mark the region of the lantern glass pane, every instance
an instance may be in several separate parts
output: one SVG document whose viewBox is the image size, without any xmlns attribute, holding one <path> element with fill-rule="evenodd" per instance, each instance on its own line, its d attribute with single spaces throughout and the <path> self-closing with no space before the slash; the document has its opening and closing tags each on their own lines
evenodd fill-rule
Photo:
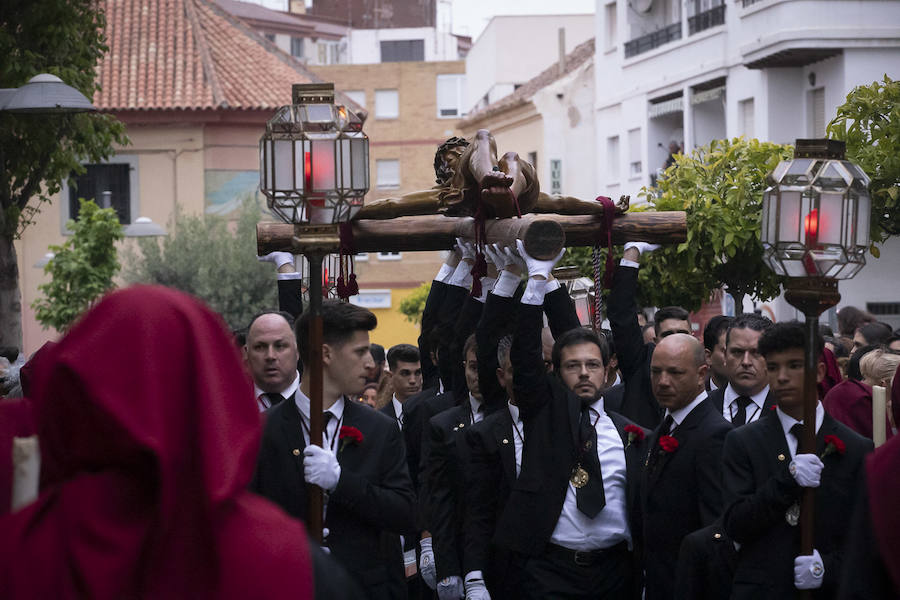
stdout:
<svg viewBox="0 0 900 600">
<path fill-rule="evenodd" d="M 352 180 L 352 188 L 355 190 L 364 190 L 369 188 L 369 169 L 368 146 L 368 140 L 364 138 L 360 138 L 351 140 Z"/>
<path fill-rule="evenodd" d="M 820 195 L 818 215 L 818 240 L 820 244 L 841 244 L 842 223 L 844 216 L 844 198 L 841 193 L 829 192 L 824 192 Z"/>
<path fill-rule="evenodd" d="M 335 120 L 333 113 L 334 106 L 329 104 L 311 104 L 304 106 L 305 110 L 305 121 L 312 123 L 329 123 Z"/>
<path fill-rule="evenodd" d="M 352 171 L 351 140 L 343 138 L 340 141 L 340 152 L 341 176 L 337 187 L 345 194 L 352 186 Z"/>
<path fill-rule="evenodd" d="M 778 239 L 782 242 L 802 242 L 801 233 L 801 193 L 793 191 L 781 191 L 779 206 L 780 210 L 779 221 L 779 230 Z"/>
<path fill-rule="evenodd" d="M 335 190 L 335 141 L 331 140 L 313 140 L 311 161 L 312 169 L 312 188 L 315 190 Z"/>
<path fill-rule="evenodd" d="M 761 242 L 764 243 L 774 242 L 774 236 L 775 232 L 772 227 L 772 221 L 770 213 L 770 206 L 771 200 L 770 195 L 770 191 L 766 190 L 763 196 L 761 222 Z"/>
<path fill-rule="evenodd" d="M 797 186 L 798 185 L 807 185 L 811 180 L 813 176 L 814 167 L 817 167 L 815 159 L 795 159 L 790 162 L 790 166 L 780 182 L 783 185 Z"/>
<path fill-rule="evenodd" d="M 786 275 L 790 277 L 806 277 L 808 274 L 803 262 L 799 260 L 784 260 L 782 262 Z"/>
<path fill-rule="evenodd" d="M 303 140 L 294 140 L 295 158 L 293 166 L 295 174 L 295 181 L 296 189 L 302 194 L 304 191 L 306 178 L 304 174 L 304 167 L 305 163 L 304 158 L 304 147 Z"/>
<path fill-rule="evenodd" d="M 870 221 L 871 203 L 868 193 L 862 193 L 858 195 L 857 206 L 857 212 L 855 216 L 856 222 L 856 230 L 855 245 L 862 246 L 868 247 L 870 243 Z"/>
<path fill-rule="evenodd" d="M 273 165 L 274 175 L 272 179 L 275 190 L 290 190 L 294 189 L 293 180 L 293 142 L 290 140 L 274 140 L 273 145 L 274 156 Z"/>
<path fill-rule="evenodd" d="M 259 147 L 259 184 L 260 190 L 264 192 L 268 188 L 266 178 L 266 163 L 265 159 L 266 155 L 266 148 L 268 139 L 264 137 L 260 140 Z"/>
</svg>

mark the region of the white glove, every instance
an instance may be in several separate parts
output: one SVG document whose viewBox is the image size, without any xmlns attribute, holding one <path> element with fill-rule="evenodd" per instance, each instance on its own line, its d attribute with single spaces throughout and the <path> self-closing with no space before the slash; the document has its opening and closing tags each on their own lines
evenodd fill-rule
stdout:
<svg viewBox="0 0 900 600">
<path fill-rule="evenodd" d="M 565 248 L 562 248 L 556 257 L 550 260 L 538 260 L 528 255 L 521 240 L 516 240 L 518 252 L 524 261 L 527 268 L 529 278 L 540 275 L 545 279 L 549 279 L 551 271 L 565 253 Z"/>
<path fill-rule="evenodd" d="M 661 247 L 659 244 L 655 244 L 644 242 L 627 242 L 624 247 L 624 250 L 628 250 L 630 248 L 636 248 L 640 254 L 653 251 Z"/>
<path fill-rule="evenodd" d="M 818 487 L 820 484 L 821 473 L 824 466 L 820 458 L 814 454 L 797 454 L 791 462 L 789 466 L 789 471 L 799 486 L 803 487 L 812 488 Z"/>
<path fill-rule="evenodd" d="M 462 577 L 454 575 L 445 578 L 438 582 L 436 589 L 439 600 L 459 600 L 465 597 Z"/>
<path fill-rule="evenodd" d="M 473 571 L 468 573 L 465 578 L 465 587 L 466 595 L 465 600 L 491 600 L 491 596 L 486 587 L 480 571 Z"/>
<path fill-rule="evenodd" d="M 336 488 L 341 472 L 341 468 L 336 456 L 330 449 L 326 449 L 313 445 L 308 445 L 304 450 L 304 473 L 306 482 L 319 486 L 324 490 L 330 492 Z"/>
<path fill-rule="evenodd" d="M 294 256 L 288 252 L 279 252 L 272 252 L 263 256 L 257 256 L 258 261 L 263 262 L 269 262 L 275 264 L 277 268 L 289 263 L 294 265 Z"/>
<path fill-rule="evenodd" d="M 427 586 L 433 590 L 436 588 L 436 568 L 432 546 L 432 539 L 429 537 L 419 540 L 420 548 L 419 571 Z"/>
<path fill-rule="evenodd" d="M 802 555 L 795 557 L 794 564 L 794 584 L 797 589 L 805 590 L 808 589 L 817 589 L 821 587 L 824 578 L 825 568 L 818 551 L 814 549 L 812 555 Z"/>
<path fill-rule="evenodd" d="M 476 253 L 474 244 L 461 238 L 457 237 L 456 240 L 462 260 L 475 260 Z"/>
<path fill-rule="evenodd" d="M 509 247 L 505 247 L 503 250 L 504 255 L 507 257 L 507 261 L 506 266 L 510 266 L 514 264 L 519 266 L 522 271 L 526 271 L 527 267 L 522 257 L 518 254 L 518 250 L 514 248 Z"/>
</svg>

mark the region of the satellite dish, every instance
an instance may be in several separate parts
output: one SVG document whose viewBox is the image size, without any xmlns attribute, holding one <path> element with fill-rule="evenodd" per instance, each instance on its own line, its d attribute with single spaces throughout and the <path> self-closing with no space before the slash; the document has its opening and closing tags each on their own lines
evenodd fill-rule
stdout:
<svg viewBox="0 0 900 600">
<path fill-rule="evenodd" d="M 638 12 L 643 13 L 648 13 L 651 9 L 653 4 L 653 0 L 633 0 L 632 3 L 633 8 Z"/>
</svg>

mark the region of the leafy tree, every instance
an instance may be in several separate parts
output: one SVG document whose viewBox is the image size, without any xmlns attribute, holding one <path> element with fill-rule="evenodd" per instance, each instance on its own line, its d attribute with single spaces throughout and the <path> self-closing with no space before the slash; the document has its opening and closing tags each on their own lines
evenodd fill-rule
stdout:
<svg viewBox="0 0 900 600">
<path fill-rule="evenodd" d="M 766 301 L 779 294 L 782 280 L 763 264 L 760 223 L 765 177 L 779 162 L 792 156 L 792 146 L 736 138 L 732 140 L 714 140 L 709 145 L 696 149 L 690 156 L 676 155 L 676 164 L 669 167 L 654 190 L 643 189 L 641 193 L 655 211 L 684 210 L 687 214 L 687 240 L 676 246 L 663 247 L 642 259 L 640 289 L 646 305 L 679 305 L 694 311 L 710 297 L 712 291 L 724 285 L 733 296 L 738 312 L 747 293 Z"/>
<path fill-rule="evenodd" d="M 156 238 L 141 238 L 138 242 L 140 256 L 133 252 L 128 253 L 124 279 L 130 283 L 153 283 L 178 289 L 201 298 L 214 310 L 220 313 L 232 329 L 244 328 L 256 312 L 277 307 L 277 289 L 275 272 L 271 265 L 261 264 L 256 260 L 256 226 L 262 214 L 255 199 L 249 196 L 244 201 L 236 223 L 232 225 L 223 217 L 212 215 L 184 215 L 177 207 L 167 236 L 160 241 Z"/>
<path fill-rule="evenodd" d="M 401 302 L 399 306 L 399 310 L 405 317 L 409 321 L 413 323 L 419 323 L 423 314 L 425 303 L 431 287 L 431 283 L 427 282 L 422 284 Z"/>
<path fill-rule="evenodd" d="M 50 246 L 50 251 L 56 254 L 43 269 L 52 277 L 50 281 L 37 287 L 44 295 L 33 302 L 36 318 L 45 329 L 51 327 L 63 332 L 103 294 L 114 287 L 113 278 L 120 269 L 115 242 L 123 238 L 123 229 L 118 220 L 115 210 L 111 208 L 101 209 L 91 200 L 80 199 L 80 210 L 77 220 L 69 220 L 66 227 L 74 233 L 62 246 Z"/>
<path fill-rule="evenodd" d="M 880 253 L 874 244 L 884 242 L 889 236 L 900 234 L 900 81 L 895 81 L 885 75 L 883 81 L 854 88 L 847 97 L 846 102 L 837 108 L 837 117 L 826 127 L 829 136 L 846 142 L 846 154 L 848 159 L 858 164 L 871 179 L 869 190 L 872 198 L 871 239 L 870 252 L 877 258 Z"/>
<path fill-rule="evenodd" d="M 13 242 L 33 220 L 42 205 L 58 192 L 62 181 L 74 173 L 84 172 L 80 161 L 97 162 L 111 155 L 115 144 L 127 144 L 123 125 L 110 115 L 90 114 L 64 115 L 15 115 L 0 111 L 0 345 L 22 346 L 21 299 L 16 255 Z M 52 73 L 90 98 L 98 88 L 96 81 L 98 61 L 106 51 L 102 4 L 91 0 L 6 0 L 0 15 L 0 88 L 18 88 L 39 72 Z"/>
</svg>

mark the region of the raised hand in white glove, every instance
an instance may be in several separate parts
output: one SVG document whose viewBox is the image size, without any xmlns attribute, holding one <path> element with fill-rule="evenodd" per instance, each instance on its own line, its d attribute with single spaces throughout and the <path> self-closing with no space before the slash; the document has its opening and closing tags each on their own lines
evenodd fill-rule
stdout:
<svg viewBox="0 0 900 600">
<path fill-rule="evenodd" d="M 436 588 L 436 568 L 432 546 L 432 539 L 428 537 L 420 540 L 420 548 L 419 571 L 427 586 L 433 590 Z"/>
<path fill-rule="evenodd" d="M 445 578 L 437 583 L 436 589 L 439 600 L 459 600 L 464 598 L 464 587 L 462 577 L 453 575 Z"/>
<path fill-rule="evenodd" d="M 304 474 L 306 482 L 316 485 L 329 492 L 333 491 L 336 487 L 341 473 L 341 467 L 335 454 L 329 449 L 325 449 L 315 445 L 308 445 L 304 450 Z"/>
<path fill-rule="evenodd" d="M 824 577 L 825 570 L 823 562 L 817 550 L 814 549 L 812 555 L 802 555 L 795 557 L 794 564 L 794 583 L 796 588 L 801 590 L 812 589 L 817 589 L 821 587 Z"/>
<path fill-rule="evenodd" d="M 258 261 L 263 262 L 269 262 L 275 264 L 278 269 L 287 263 L 294 264 L 294 256 L 288 252 L 283 252 L 275 251 L 277 252 L 272 252 L 263 256 L 257 256 Z"/>
<path fill-rule="evenodd" d="M 468 572 L 465 578 L 465 589 L 466 595 L 465 600 L 491 600 L 491 596 L 486 587 L 484 580 L 479 571 Z"/>
<path fill-rule="evenodd" d="M 800 487 L 814 488 L 820 486 L 821 473 L 824 466 L 820 458 L 814 454 L 797 454 L 791 462 L 789 466 L 789 472 Z"/>
<path fill-rule="evenodd" d="M 549 280 L 550 273 L 554 267 L 565 253 L 565 248 L 562 248 L 555 258 L 548 260 L 539 260 L 528 255 L 521 240 L 516 240 L 517 247 L 519 256 L 524 260 L 528 273 L 529 278 L 536 277 L 542 277 Z"/>
<path fill-rule="evenodd" d="M 462 260 L 475 260 L 476 252 L 474 244 L 461 238 L 457 237 L 456 240 Z"/>
<path fill-rule="evenodd" d="M 495 265 L 498 271 L 502 269 L 507 259 L 505 255 L 497 248 L 496 244 L 486 244 L 483 248 L 486 262 Z"/>
<path fill-rule="evenodd" d="M 526 271 L 527 267 L 524 260 L 519 254 L 517 248 L 508 247 L 504 247 L 503 252 L 507 259 L 506 267 L 504 267 L 504 270 L 511 270 L 515 272 L 517 268 L 519 273 Z"/>
<path fill-rule="evenodd" d="M 661 247 L 660 245 L 651 243 L 643 242 L 627 242 L 624 247 L 624 250 L 628 250 L 629 248 L 633 248 L 637 249 L 640 254 L 653 251 Z"/>
</svg>

